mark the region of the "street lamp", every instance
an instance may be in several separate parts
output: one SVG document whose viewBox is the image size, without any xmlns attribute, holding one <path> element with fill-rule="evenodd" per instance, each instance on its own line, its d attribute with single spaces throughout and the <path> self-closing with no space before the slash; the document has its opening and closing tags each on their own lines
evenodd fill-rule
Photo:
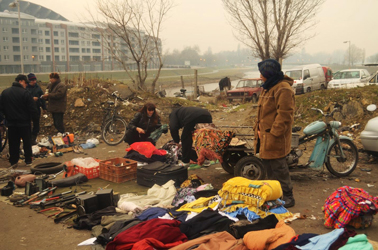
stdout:
<svg viewBox="0 0 378 250">
<path fill-rule="evenodd" d="M 348 62 L 350 68 L 350 58 L 351 60 L 350 55 L 350 41 L 345 41 L 342 43 L 349 43 L 349 48 L 348 49 L 349 53 Z"/>
<path fill-rule="evenodd" d="M 23 55 L 22 35 L 21 26 L 20 9 L 20 5 L 19 0 L 14 0 L 16 1 L 11 3 L 10 2 L 9 7 L 14 8 L 17 6 L 18 10 L 18 21 L 19 31 L 20 47 L 21 65 L 21 71 L 22 75 L 24 72 Z"/>
</svg>

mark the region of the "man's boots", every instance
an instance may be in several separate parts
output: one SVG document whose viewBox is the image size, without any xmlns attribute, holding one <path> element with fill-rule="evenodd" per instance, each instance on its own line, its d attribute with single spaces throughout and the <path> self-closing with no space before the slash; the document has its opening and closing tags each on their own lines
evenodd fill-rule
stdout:
<svg viewBox="0 0 378 250">
<path fill-rule="evenodd" d="M 283 196 L 283 200 L 285 201 L 284 207 L 287 208 L 289 208 L 295 206 L 295 200 L 293 194 L 293 192 L 291 191 L 289 192 L 284 192 Z"/>
</svg>

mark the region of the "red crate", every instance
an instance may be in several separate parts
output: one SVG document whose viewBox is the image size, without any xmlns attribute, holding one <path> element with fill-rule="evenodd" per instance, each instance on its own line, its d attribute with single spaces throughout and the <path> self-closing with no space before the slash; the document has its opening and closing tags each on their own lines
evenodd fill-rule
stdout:
<svg viewBox="0 0 378 250">
<path fill-rule="evenodd" d="M 99 162 L 100 166 L 100 173 L 102 172 L 106 172 L 107 174 L 114 175 L 124 175 L 128 174 L 132 172 L 136 172 L 137 166 L 137 161 L 132 160 L 123 158 L 114 158 L 112 159 L 105 160 Z"/>
<path fill-rule="evenodd" d="M 74 174 L 81 173 L 82 173 L 87 176 L 88 179 L 92 179 L 97 178 L 100 176 L 100 166 L 95 167 L 87 168 L 81 166 L 75 165 Z M 70 161 L 64 163 L 68 167 L 73 166 L 72 162 Z M 98 162 L 99 162 L 102 160 L 94 159 Z"/>
</svg>

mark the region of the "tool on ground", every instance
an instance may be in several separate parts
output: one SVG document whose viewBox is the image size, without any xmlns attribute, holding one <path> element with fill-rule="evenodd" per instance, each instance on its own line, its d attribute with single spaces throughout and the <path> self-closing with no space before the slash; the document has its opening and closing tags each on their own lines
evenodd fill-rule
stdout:
<svg viewBox="0 0 378 250">
<path fill-rule="evenodd" d="M 38 213 L 43 213 L 47 211 L 51 211 L 54 210 L 59 211 L 55 213 L 47 216 L 48 218 L 54 216 L 56 216 L 64 212 L 64 209 L 59 207 L 53 207 L 45 209 L 39 211 Z"/>
</svg>

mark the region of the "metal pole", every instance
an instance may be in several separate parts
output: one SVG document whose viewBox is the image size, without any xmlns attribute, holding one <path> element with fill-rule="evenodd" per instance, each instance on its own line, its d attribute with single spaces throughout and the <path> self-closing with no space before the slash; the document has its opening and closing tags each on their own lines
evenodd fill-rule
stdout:
<svg viewBox="0 0 378 250">
<path fill-rule="evenodd" d="M 21 22 L 20 13 L 20 4 L 19 0 L 17 0 L 18 12 L 18 19 L 19 29 L 20 45 L 21 62 L 21 73 L 24 74 L 23 54 L 23 50 L 22 37 Z"/>
<path fill-rule="evenodd" d="M 193 90 L 194 95 L 194 99 L 198 98 L 197 97 L 197 93 L 198 79 L 198 72 L 196 68 L 194 71 L 195 79 L 194 92 Z"/>
<path fill-rule="evenodd" d="M 350 40 L 349 42 L 349 66 L 350 68 L 350 64 L 351 60 L 350 59 L 351 59 L 350 55 L 351 57 L 350 50 Z"/>
</svg>

